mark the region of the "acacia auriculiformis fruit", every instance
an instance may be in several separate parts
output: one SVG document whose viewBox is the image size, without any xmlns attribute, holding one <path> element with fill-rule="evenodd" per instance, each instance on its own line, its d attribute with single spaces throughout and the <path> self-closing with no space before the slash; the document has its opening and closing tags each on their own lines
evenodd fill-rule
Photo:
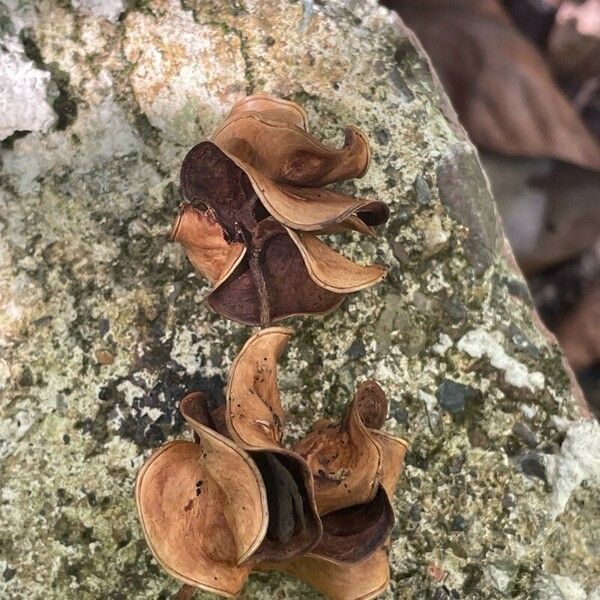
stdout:
<svg viewBox="0 0 600 600">
<path fill-rule="evenodd" d="M 363 176 L 371 160 L 366 136 L 357 127 L 347 126 L 345 144 L 340 150 L 325 146 L 308 132 L 308 119 L 302 108 L 292 102 L 266 96 L 251 96 L 235 104 L 228 117 L 210 139 L 194 146 L 184 159 L 181 170 L 181 189 L 184 200 L 171 231 L 171 239 L 182 243 L 193 267 L 211 282 L 213 289 L 208 297 L 208 304 L 222 316 L 247 324 L 266 326 L 292 315 L 327 313 L 339 305 L 347 294 L 374 285 L 386 275 L 384 266 L 356 264 L 335 251 L 319 239 L 319 235 L 351 230 L 373 235 L 374 227 L 387 221 L 390 212 L 382 201 L 357 199 L 324 187 L 331 183 Z"/>
<path fill-rule="evenodd" d="M 228 439 L 200 422 L 194 422 L 193 428 L 199 442 L 176 441 L 168 443 L 156 451 L 143 466 L 138 476 L 136 490 L 136 501 L 143 532 L 156 559 L 170 574 L 186 584 L 229 597 L 234 597 L 242 587 L 251 569 L 246 559 L 252 556 L 264 538 L 268 523 L 268 511 L 266 507 L 266 490 L 259 470 L 248 454 Z"/>
<path fill-rule="evenodd" d="M 393 518 L 391 501 L 403 464 L 407 446 L 405 441 L 380 431 L 387 413 L 387 400 L 383 391 L 376 382 L 369 380 L 360 385 L 340 422 L 319 421 L 313 430 L 294 446 L 294 450 L 304 455 L 315 477 L 315 493 L 323 524 L 324 533 L 320 543 L 310 553 L 279 564 L 272 563 L 260 565 L 265 569 L 275 569 L 304 580 L 330 600 L 367 600 L 380 594 L 387 587 L 389 580 L 388 547 Z M 374 441 L 379 453 L 367 452 L 372 457 L 366 462 L 361 456 L 361 448 L 368 448 Z"/>
<path fill-rule="evenodd" d="M 238 102 L 212 138 L 193 147 L 184 159 L 181 170 L 182 206 L 171 230 L 171 239 L 181 242 L 192 265 L 214 285 L 207 302 L 224 317 L 265 328 L 250 338 L 232 363 L 224 400 L 218 403 L 200 391 L 186 395 L 179 408 L 194 434 L 194 442 L 170 441 L 151 456 L 139 472 L 135 495 L 143 531 L 159 564 L 184 583 L 179 598 L 191 598 L 196 587 L 231 598 L 239 593 L 252 570 L 278 570 L 305 580 L 331 600 L 366 600 L 379 594 L 389 583 L 388 546 L 394 516 L 390 500 L 402 467 L 407 443 L 381 431 L 387 412 L 387 398 L 374 380 L 362 383 L 338 423 L 321 421 L 290 450 L 283 445 L 285 417 L 277 383 L 277 362 L 292 332 L 270 324 L 296 314 L 323 314 L 338 306 L 347 294 L 373 285 L 386 276 L 384 266 L 355 264 L 323 243 L 317 236 L 351 230 L 369 235 L 390 216 L 383 202 L 357 199 L 326 188 L 328 184 L 364 175 L 371 159 L 365 135 L 355 127 L 348 127 L 342 149 L 329 148 L 308 133 L 307 114 L 294 103 L 266 96 L 253 96 Z"/>
<path fill-rule="evenodd" d="M 380 431 L 387 412 L 387 400 L 381 388 L 373 380 L 362 383 L 339 422 L 318 422 L 313 430 L 290 450 L 282 445 L 285 418 L 277 383 L 277 362 L 292 333 L 278 326 L 259 331 L 248 340 L 231 366 L 224 404 L 215 404 L 201 391 L 187 395 L 179 408 L 194 432 L 195 442 L 169 442 L 150 457 L 139 473 L 136 496 L 142 527 L 157 561 L 182 582 L 229 597 L 238 594 L 251 570 L 277 570 L 299 577 L 333 600 L 355 600 L 375 597 L 388 583 L 389 571 L 386 547 L 394 518 L 390 502 L 403 462 L 407 443 Z"/>
</svg>

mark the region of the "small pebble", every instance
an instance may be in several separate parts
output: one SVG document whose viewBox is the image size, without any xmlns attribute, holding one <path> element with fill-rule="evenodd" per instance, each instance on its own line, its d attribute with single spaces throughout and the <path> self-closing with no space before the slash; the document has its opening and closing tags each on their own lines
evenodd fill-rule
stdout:
<svg viewBox="0 0 600 600">
<path fill-rule="evenodd" d="M 435 563 L 431 563 L 427 565 L 427 575 L 436 582 L 440 582 L 444 580 L 446 576 L 446 574 L 443 568 Z"/>
<path fill-rule="evenodd" d="M 486 433 L 480 428 L 476 426 L 468 430 L 468 437 L 470 442 L 473 447 L 484 449 L 488 448 L 490 445 L 489 439 Z"/>
<path fill-rule="evenodd" d="M 515 506 L 515 498 L 514 494 L 508 492 L 504 494 L 502 501 L 502 505 L 504 509 L 508 510 Z"/>
<path fill-rule="evenodd" d="M 474 399 L 477 395 L 477 391 L 473 388 L 450 379 L 444 379 L 436 391 L 436 398 L 441 408 L 451 413 L 458 413 L 464 410 L 467 400 Z"/>
<path fill-rule="evenodd" d="M 429 186 L 427 182 L 423 176 L 420 173 L 415 179 L 413 185 L 413 189 L 415 193 L 417 200 L 419 204 L 426 205 L 431 203 L 432 197 L 431 191 Z"/>
<path fill-rule="evenodd" d="M 449 468 L 450 473 L 457 474 L 461 471 L 465 461 L 465 458 L 463 454 L 453 457 L 452 461 Z"/>
<path fill-rule="evenodd" d="M 403 407 L 400 406 L 396 408 L 393 408 L 391 413 L 393 417 L 398 423 L 403 424 L 407 424 L 409 419 L 409 415 L 407 410 Z"/>
<path fill-rule="evenodd" d="M 424 246 L 427 251 L 427 254 L 431 255 L 437 252 L 443 248 L 449 240 L 450 234 L 443 229 L 441 220 L 438 215 L 434 215 L 428 223 L 425 229 L 425 235 Z"/>
<path fill-rule="evenodd" d="M 520 462 L 522 471 L 526 476 L 538 478 L 545 482 L 547 481 L 546 467 L 541 456 L 535 453 L 528 453 L 522 457 Z"/>
<path fill-rule="evenodd" d="M 99 331 L 101 336 L 105 335 L 109 332 L 110 328 L 110 324 L 109 320 L 105 318 L 101 318 L 98 323 Z"/>
<path fill-rule="evenodd" d="M 154 306 L 144 307 L 144 316 L 145 316 L 147 320 L 152 321 L 156 320 L 158 317 L 158 311 Z"/>
<path fill-rule="evenodd" d="M 363 358 L 366 354 L 366 350 L 364 344 L 361 340 L 355 340 L 348 349 L 346 354 L 352 359 L 358 359 Z"/>
<path fill-rule="evenodd" d="M 114 356 L 107 350 L 103 349 L 95 350 L 95 357 L 98 364 L 103 365 L 108 365 L 113 364 L 114 360 Z"/>
<path fill-rule="evenodd" d="M 462 515 L 456 515 L 452 518 L 451 525 L 451 530 L 454 531 L 462 531 L 466 530 L 467 526 L 467 522 L 466 521 Z"/>
<path fill-rule="evenodd" d="M 404 265 L 409 263 L 410 259 L 409 255 L 402 244 L 397 241 L 392 241 L 391 246 L 392 252 L 394 256 L 400 264 Z"/>
<path fill-rule="evenodd" d="M 513 427 L 512 432 L 514 436 L 520 439 L 532 448 L 536 447 L 538 443 L 538 439 L 536 435 L 526 424 L 522 422 L 517 422 Z"/>
<path fill-rule="evenodd" d="M 421 520 L 421 513 L 419 505 L 417 503 L 413 503 L 415 504 L 412 504 L 410 508 L 409 507 L 408 515 L 411 521 L 418 522 Z"/>
</svg>

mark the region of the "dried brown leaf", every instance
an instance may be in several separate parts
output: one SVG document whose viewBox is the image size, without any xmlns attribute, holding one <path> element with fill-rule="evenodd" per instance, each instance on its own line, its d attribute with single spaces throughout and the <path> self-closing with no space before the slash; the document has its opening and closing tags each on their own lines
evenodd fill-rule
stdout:
<svg viewBox="0 0 600 600">
<path fill-rule="evenodd" d="M 600 0 L 586 0 L 582 2 L 562 1 L 556 14 L 554 23 L 550 31 L 547 43 L 547 52 L 549 61 L 554 70 L 563 78 L 567 78 L 571 81 L 582 81 L 586 79 L 600 76 Z"/>
<path fill-rule="evenodd" d="M 523 37 L 497 3 L 490 0 L 480 2 L 476 0 L 388 0 L 387 4 L 398 11 L 403 20 L 413 29 L 426 49 L 459 116 L 474 142 L 480 147 L 511 155 L 555 158 L 594 170 L 600 170 L 600 145 L 586 128 L 576 111 L 554 82 L 550 72 L 538 50 Z"/>
<path fill-rule="evenodd" d="M 585 369 L 600 362 L 600 282 L 586 292 L 577 306 L 559 325 L 556 332 L 561 348 L 565 353 L 572 367 L 579 370 Z"/>
</svg>

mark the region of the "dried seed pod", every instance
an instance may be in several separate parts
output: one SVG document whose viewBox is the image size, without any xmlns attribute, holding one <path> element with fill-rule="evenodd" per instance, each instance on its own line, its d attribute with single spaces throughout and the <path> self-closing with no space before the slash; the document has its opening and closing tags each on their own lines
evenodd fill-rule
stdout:
<svg viewBox="0 0 600 600">
<path fill-rule="evenodd" d="M 358 387 L 353 401 L 357 406 L 362 421 L 381 448 L 382 458 L 382 469 L 379 475 L 379 480 L 389 497 L 393 497 L 396 485 L 401 472 L 408 447 L 408 443 L 401 438 L 395 437 L 379 429 L 384 425 L 388 409 L 388 402 L 385 393 L 375 380 L 366 380 Z"/>
<path fill-rule="evenodd" d="M 246 252 L 246 247 L 240 243 L 228 243 L 224 240 L 222 227 L 215 221 L 210 212 L 203 212 L 194 208 L 190 204 L 184 203 L 181 207 L 170 234 L 170 239 L 178 241 L 184 245 L 188 258 L 194 267 L 198 271 L 213 284 L 227 278 L 243 257 Z"/>
<path fill-rule="evenodd" d="M 402 439 L 380 431 L 371 431 L 382 447 L 382 454 L 384 458 L 382 465 L 382 471 L 380 475 L 380 484 L 386 491 L 389 497 L 393 498 L 398 480 L 402 471 L 407 450 L 408 450 L 408 443 Z"/>
<path fill-rule="evenodd" d="M 358 562 L 378 549 L 388 537 L 394 522 L 393 510 L 389 498 L 392 494 L 402 466 L 407 445 L 404 441 L 378 431 L 384 422 L 387 411 L 387 399 L 383 391 L 376 382 L 369 380 L 360 385 L 340 423 L 322 422 L 294 446 L 294 450 L 307 460 L 315 481 L 315 492 L 317 504 L 323 523 L 323 537 L 312 553 L 341 562 Z"/>
<path fill-rule="evenodd" d="M 308 120 L 305 112 L 295 103 L 265 96 L 252 96 L 236 103 L 225 121 L 212 136 L 211 140 L 242 163 L 276 183 L 309 187 L 321 187 L 330 183 L 363 176 L 369 168 L 370 152 L 368 141 L 363 132 L 354 126 L 345 127 L 345 145 L 340 149 L 335 149 L 322 144 L 308 132 Z"/>
<path fill-rule="evenodd" d="M 323 422 L 294 446 L 294 450 L 306 460 L 314 477 L 318 512 L 322 515 L 341 509 L 370 501 L 377 492 L 382 464 L 381 447 L 363 424 L 356 402 L 352 402 L 347 408 L 340 423 Z"/>
<path fill-rule="evenodd" d="M 230 370 L 226 395 L 227 406 L 226 415 L 228 429 L 236 442 L 243 446 L 276 449 L 280 449 L 283 432 L 284 414 L 277 381 L 277 362 L 293 333 L 289 328 L 273 327 L 254 334 L 246 343 L 235 359 Z"/>
<path fill-rule="evenodd" d="M 384 424 L 387 416 L 388 408 L 388 401 L 384 391 L 375 380 L 367 380 L 360 384 L 356 392 L 353 401 L 357 408 L 361 420 L 365 427 L 371 430 L 379 430 Z"/>
<path fill-rule="evenodd" d="M 308 118 L 304 110 L 296 103 L 262 94 L 256 94 L 245 98 L 235 103 L 229 114 L 229 118 L 241 113 L 252 111 L 260 113 L 265 117 L 273 119 L 308 130 Z"/>
<path fill-rule="evenodd" d="M 318 543 L 322 535 L 322 527 L 315 503 L 313 481 L 309 467 L 299 455 L 281 446 L 284 417 L 277 382 L 277 361 L 287 343 L 292 332 L 283 328 L 271 328 L 260 331 L 251 337 L 239 353 L 231 367 L 226 395 L 225 417 L 228 430 L 233 440 L 241 447 L 248 451 L 257 464 L 265 482 L 270 517 L 267 535 L 255 553 L 256 560 L 283 560 L 308 551 Z"/>
<path fill-rule="evenodd" d="M 322 422 L 297 446 L 306 456 L 309 463 L 297 452 L 282 447 L 284 415 L 277 383 L 277 362 L 292 333 L 287 329 L 274 327 L 257 332 L 246 343 L 232 364 L 224 403 L 215 404 L 202 392 L 191 393 L 181 401 L 180 410 L 195 434 L 195 442 L 168 442 L 144 464 L 137 479 L 136 498 L 143 531 L 158 562 L 183 583 L 230 597 L 237 595 L 252 569 L 274 569 L 302 578 L 331 600 L 373 598 L 384 589 L 390 576 L 386 548 L 394 518 L 391 500 L 406 450 L 406 442 L 379 431 L 385 420 L 388 402 L 382 389 L 373 381 L 363 382 L 339 423 Z M 318 514 L 313 477 L 316 468 L 316 495 L 322 517 Z"/>
<path fill-rule="evenodd" d="M 369 600 L 375 598 L 384 591 L 389 582 L 389 568 L 387 551 L 380 547 L 376 552 L 359 562 L 351 564 L 343 563 L 310 554 L 298 557 L 282 563 L 265 563 L 258 566 L 260 570 L 276 570 L 305 581 L 329 600 Z"/>
<path fill-rule="evenodd" d="M 170 442 L 155 452 L 143 466 L 138 476 L 136 488 L 136 500 L 141 524 L 148 543 L 157 561 L 172 575 L 187 584 L 231 598 L 239 593 L 251 569 L 245 562 L 258 548 L 266 535 L 268 523 L 267 495 L 260 472 L 246 452 L 202 423 L 198 422 L 193 426 L 200 442 L 196 443 L 181 441 Z"/>
<path fill-rule="evenodd" d="M 387 587 L 389 580 L 389 568 L 387 550 L 393 514 L 389 498 L 393 495 L 407 448 L 405 441 L 380 431 L 387 412 L 387 400 L 383 391 L 375 381 L 367 381 L 360 385 L 345 415 L 345 420 L 352 414 L 357 415 L 362 424 L 379 444 L 382 456 L 378 487 L 374 498 L 366 504 L 351 506 L 328 513 L 322 518 L 324 531 L 321 542 L 309 554 L 281 563 L 263 564 L 260 568 L 277 570 L 304 580 L 330 600 L 367 600 L 377 597 Z M 306 447 L 319 448 L 325 457 L 328 453 L 326 439 L 332 444 L 332 436 L 327 434 L 319 440 L 320 434 L 328 425 L 321 423 L 309 437 L 314 439 Z M 331 429 L 341 429 L 339 424 L 328 424 Z"/>
<path fill-rule="evenodd" d="M 296 245 L 304 261 L 305 266 L 312 280 L 325 289 L 338 294 L 345 294 L 369 287 L 380 281 L 386 274 L 387 270 L 379 265 L 371 265 L 365 266 L 354 263 L 333 250 L 319 239 L 316 235 L 306 232 L 296 232 L 286 227 L 290 237 Z"/>
<path fill-rule="evenodd" d="M 299 314 L 323 314 L 337 307 L 347 294 L 374 285 L 386 275 L 385 267 L 357 265 L 325 245 L 315 235 L 352 229 L 373 236 L 373 227 L 385 223 L 389 216 L 389 209 L 381 201 L 361 200 L 324 188 L 326 184 L 363 175 L 369 166 L 369 146 L 364 134 L 354 127 L 347 127 L 344 148 L 334 149 L 324 145 L 308 133 L 306 113 L 294 103 L 265 96 L 251 96 L 236 104 L 227 119 L 210 140 L 196 145 L 185 157 L 181 170 L 181 190 L 186 202 L 172 230 L 171 239 L 182 243 L 194 267 L 211 281 L 214 287 L 207 300 L 213 309 L 228 318 L 252 325 L 260 324 L 264 327 L 286 317 Z"/>
<path fill-rule="evenodd" d="M 323 535 L 318 545 L 313 549 L 312 553 L 323 558 L 345 563 L 353 563 L 361 561 L 381 547 L 390 535 L 394 522 L 394 516 L 393 509 L 386 491 L 382 485 L 378 485 L 377 490 L 373 498 L 364 503 L 351 506 L 331 512 L 322 517 L 323 529 Z"/>
</svg>

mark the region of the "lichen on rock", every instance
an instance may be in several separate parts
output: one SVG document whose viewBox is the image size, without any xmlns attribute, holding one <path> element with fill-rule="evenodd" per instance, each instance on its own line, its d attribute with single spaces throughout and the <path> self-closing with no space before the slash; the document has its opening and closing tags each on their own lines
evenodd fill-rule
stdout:
<svg viewBox="0 0 600 600">
<path fill-rule="evenodd" d="M 165 441 L 182 435 L 183 423 L 176 406 L 187 390 L 219 395 L 232 360 L 252 330 L 220 319 L 202 302 L 210 287 L 192 274 L 181 250 L 165 241 L 179 200 L 178 169 L 191 145 L 209 135 L 233 103 L 249 93 L 263 92 L 300 102 L 324 140 L 339 145 L 342 125 L 355 122 L 372 141 L 373 161 L 365 178 L 343 183 L 342 191 L 387 202 L 393 215 L 377 240 L 349 234 L 339 242 L 353 261 L 388 263 L 389 275 L 378 287 L 348 298 L 340 309 L 322 320 L 290 319 L 296 333 L 283 360 L 280 383 L 288 420 L 286 445 L 298 440 L 316 416 L 335 418 L 358 380 L 376 378 L 390 399 L 390 417 L 383 428 L 410 441 L 406 470 L 395 497 L 397 522 L 391 538 L 392 582 L 382 598 L 561 598 L 598 595 L 598 539 L 588 530 L 590 519 L 598 519 L 598 469 L 581 450 L 581 440 L 597 439 L 597 426 L 583 421 L 579 395 L 565 370 L 560 350 L 539 324 L 520 274 L 514 269 L 477 156 L 458 124 L 427 61 L 399 20 L 372 1 L 332 0 L 324 4 L 266 0 L 223 3 L 159 0 L 129 3 L 117 22 L 88 15 L 68 4 L 41 0 L 33 11 L 18 4 L 9 15 L 46 67 L 62 77 L 64 94 L 72 103 L 64 127 L 28 133 L 3 148 L 0 200 L 0 497 L 0 596 L 11 598 L 168 598 L 177 586 L 153 561 L 136 520 L 133 495 L 135 476 L 145 457 Z M 302 584 L 280 575 L 255 574 L 241 598 L 318 598 Z"/>
</svg>

